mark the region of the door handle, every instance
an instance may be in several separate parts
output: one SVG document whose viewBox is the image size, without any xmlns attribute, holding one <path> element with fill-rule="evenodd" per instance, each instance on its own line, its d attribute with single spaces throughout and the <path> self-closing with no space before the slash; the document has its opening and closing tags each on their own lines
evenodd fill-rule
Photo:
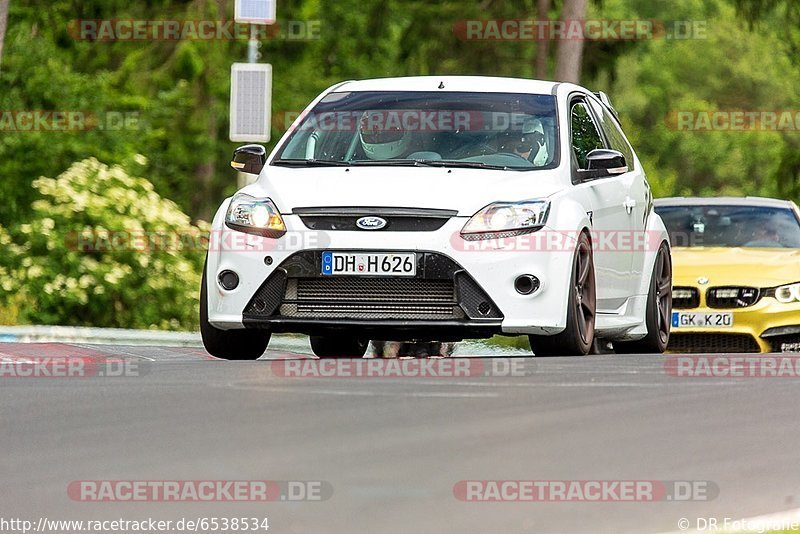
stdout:
<svg viewBox="0 0 800 534">
<path fill-rule="evenodd" d="M 636 205 L 636 200 L 629 197 L 626 197 L 625 201 L 623 202 L 623 206 L 628 214 L 631 214 Z"/>
</svg>

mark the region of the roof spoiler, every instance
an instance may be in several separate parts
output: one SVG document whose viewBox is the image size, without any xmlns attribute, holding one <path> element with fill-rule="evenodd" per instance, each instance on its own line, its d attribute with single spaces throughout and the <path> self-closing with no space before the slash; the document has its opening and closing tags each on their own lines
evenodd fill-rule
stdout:
<svg viewBox="0 0 800 534">
<path fill-rule="evenodd" d="M 598 98 L 613 114 L 619 121 L 619 117 L 618 113 L 611 103 L 609 97 L 605 92 L 601 91 L 593 92 Z"/>
</svg>

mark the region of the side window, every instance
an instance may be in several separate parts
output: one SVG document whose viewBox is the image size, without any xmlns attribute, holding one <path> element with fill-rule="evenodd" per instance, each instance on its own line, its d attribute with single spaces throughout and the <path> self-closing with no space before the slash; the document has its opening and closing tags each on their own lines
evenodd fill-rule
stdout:
<svg viewBox="0 0 800 534">
<path fill-rule="evenodd" d="M 592 102 L 594 108 L 597 116 L 601 117 L 600 125 L 612 149 L 617 150 L 625 156 L 626 162 L 630 170 L 634 170 L 634 158 L 633 151 L 616 119 L 611 114 L 606 107 L 598 103 Z"/>
<path fill-rule="evenodd" d="M 571 111 L 571 125 L 572 145 L 575 156 L 577 160 L 579 169 L 586 169 L 587 163 L 587 155 L 593 150 L 606 147 L 605 146 L 589 111 L 585 103 L 579 102 L 573 105 Z"/>
</svg>

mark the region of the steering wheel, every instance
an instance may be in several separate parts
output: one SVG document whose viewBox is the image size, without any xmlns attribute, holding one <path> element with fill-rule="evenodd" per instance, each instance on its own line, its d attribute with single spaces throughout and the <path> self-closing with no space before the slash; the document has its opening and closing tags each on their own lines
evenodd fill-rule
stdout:
<svg viewBox="0 0 800 534">
<path fill-rule="evenodd" d="M 523 156 L 516 153 L 500 152 L 498 152 L 494 155 L 501 156 L 511 156 L 516 157 L 525 161 L 529 163 L 531 163 L 531 161 Z"/>
<path fill-rule="evenodd" d="M 494 148 L 486 144 L 480 144 L 478 145 L 468 146 L 461 149 L 448 157 L 451 159 L 461 159 L 469 157 L 479 156 L 491 154 L 494 154 Z"/>
</svg>

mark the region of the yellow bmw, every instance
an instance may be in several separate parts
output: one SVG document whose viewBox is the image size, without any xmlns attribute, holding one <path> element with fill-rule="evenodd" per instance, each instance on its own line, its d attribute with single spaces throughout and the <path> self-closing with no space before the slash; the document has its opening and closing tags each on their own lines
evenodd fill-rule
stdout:
<svg viewBox="0 0 800 534">
<path fill-rule="evenodd" d="M 655 208 L 667 227 L 673 248 L 673 293 L 672 332 L 668 348 L 672 352 L 800 352 L 800 211 L 794 202 L 754 197 L 738 198 L 668 198 L 655 201 Z"/>
</svg>

